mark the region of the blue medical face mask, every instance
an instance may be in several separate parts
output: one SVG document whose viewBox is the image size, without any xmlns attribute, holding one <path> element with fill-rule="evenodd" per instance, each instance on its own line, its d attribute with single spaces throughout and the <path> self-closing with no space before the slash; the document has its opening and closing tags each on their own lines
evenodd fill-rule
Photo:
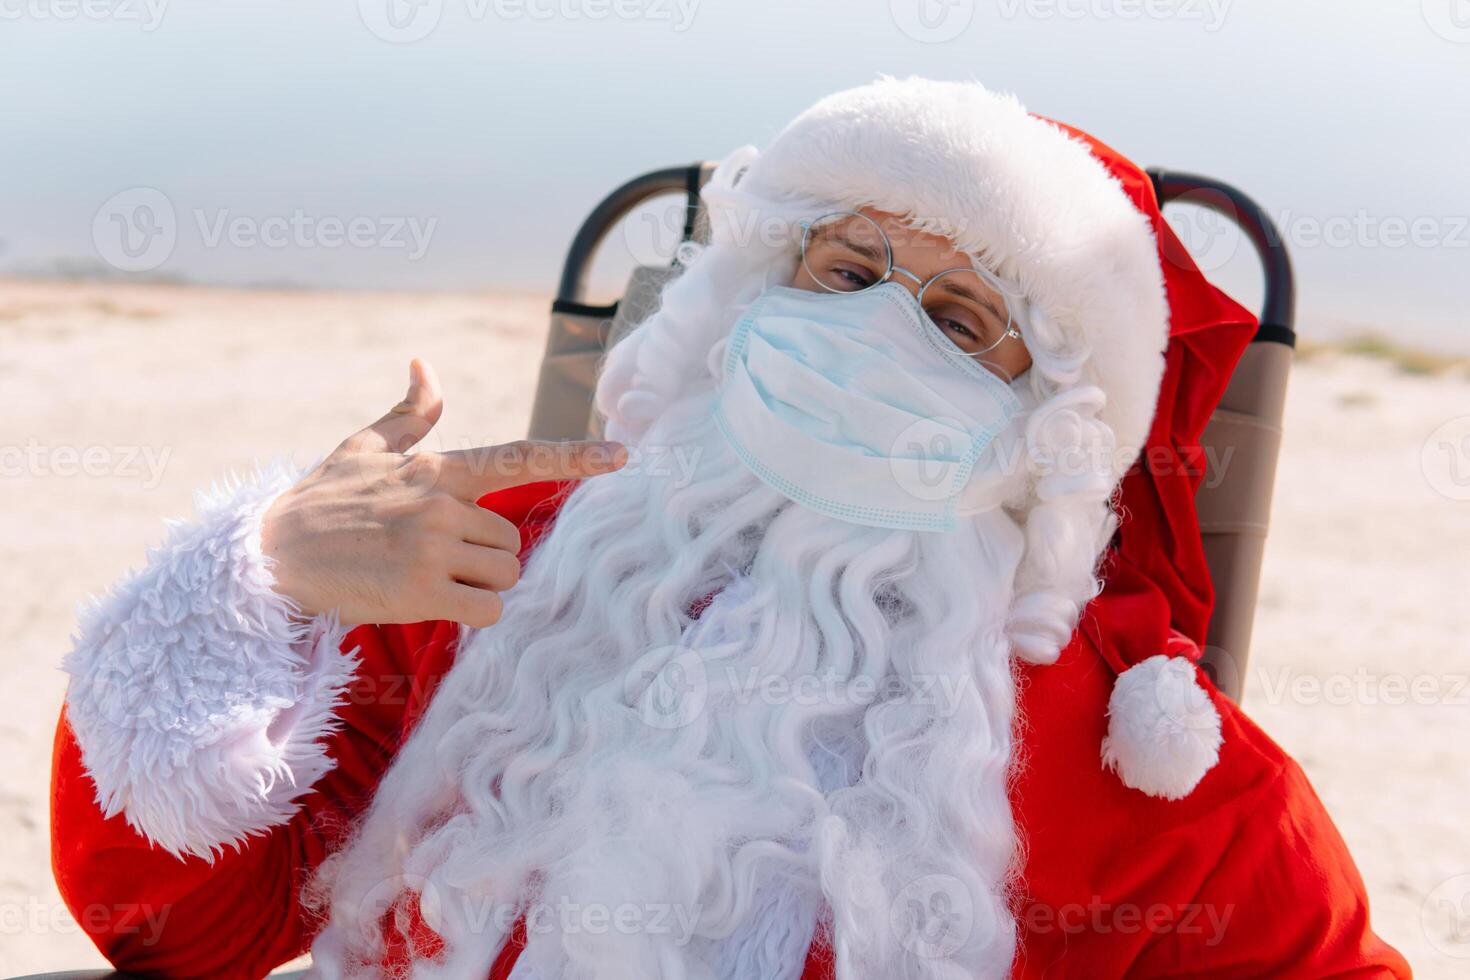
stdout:
<svg viewBox="0 0 1470 980">
<path fill-rule="evenodd" d="M 959 500 L 982 453 L 1022 407 L 1008 384 L 943 339 L 908 290 L 894 282 L 849 294 L 816 293 L 789 287 L 770 287 L 751 303 L 734 327 L 724 355 L 722 388 L 715 415 L 717 424 L 743 463 L 764 482 L 795 502 L 841 520 L 869 526 L 936 532 L 954 530 Z"/>
</svg>

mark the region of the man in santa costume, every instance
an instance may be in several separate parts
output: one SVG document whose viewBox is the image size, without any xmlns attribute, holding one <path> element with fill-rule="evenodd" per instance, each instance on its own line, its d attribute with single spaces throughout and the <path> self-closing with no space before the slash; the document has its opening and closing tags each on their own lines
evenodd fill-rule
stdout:
<svg viewBox="0 0 1470 980">
<path fill-rule="evenodd" d="M 710 243 L 685 249 L 658 311 L 610 351 L 595 394 L 611 444 L 402 454 L 439 416 L 438 383 L 416 362 L 407 399 L 304 475 L 281 468 L 201 497 L 200 512 L 82 619 L 55 753 L 53 825 L 55 872 L 70 909 L 115 965 L 161 977 L 256 977 L 309 949 L 320 977 L 753 980 L 1041 977 L 1408 977 L 1407 964 L 1371 931 L 1363 882 L 1302 771 L 1209 682 L 1196 665 L 1212 598 L 1193 510 L 1198 436 L 1254 326 L 1251 316 L 1205 281 L 1163 222 L 1147 175 L 1106 147 L 975 84 L 887 79 L 821 100 L 763 150 L 736 150 L 705 188 Z"/>
</svg>

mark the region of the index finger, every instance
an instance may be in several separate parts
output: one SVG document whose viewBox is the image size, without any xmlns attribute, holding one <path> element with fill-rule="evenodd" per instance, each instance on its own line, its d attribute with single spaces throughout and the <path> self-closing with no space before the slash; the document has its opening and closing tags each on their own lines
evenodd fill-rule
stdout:
<svg viewBox="0 0 1470 980">
<path fill-rule="evenodd" d="M 474 500 L 487 493 L 538 481 L 580 479 L 616 471 L 627 462 L 627 450 L 621 443 L 607 441 L 579 440 L 562 442 L 524 440 L 495 446 L 442 452 L 441 486 L 448 492 L 467 500 Z"/>
</svg>

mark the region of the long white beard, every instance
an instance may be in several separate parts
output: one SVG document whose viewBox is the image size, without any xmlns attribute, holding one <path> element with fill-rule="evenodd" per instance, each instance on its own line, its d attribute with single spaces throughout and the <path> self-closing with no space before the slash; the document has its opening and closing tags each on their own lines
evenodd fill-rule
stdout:
<svg viewBox="0 0 1470 980">
<path fill-rule="evenodd" d="M 390 908 L 389 929 L 407 932 L 414 904 L 444 948 L 410 966 L 409 976 L 481 980 L 522 912 L 528 912 L 528 943 L 515 978 L 697 978 L 781 980 L 798 977 L 814 934 L 824 934 L 835 951 L 839 979 L 1007 976 L 1016 940 L 1006 889 L 1017 842 L 1006 791 L 1015 695 L 1005 625 L 1024 535 L 1000 508 L 974 518 L 950 535 L 851 526 L 793 504 L 761 483 L 738 462 L 711 421 L 713 384 L 703 383 L 669 407 L 639 440 L 630 472 L 588 480 L 572 494 L 511 592 L 500 624 L 471 635 L 385 779 L 354 841 L 325 865 L 317 885 L 330 919 L 313 950 L 318 972 L 331 977 L 381 976 L 383 909 Z"/>
</svg>

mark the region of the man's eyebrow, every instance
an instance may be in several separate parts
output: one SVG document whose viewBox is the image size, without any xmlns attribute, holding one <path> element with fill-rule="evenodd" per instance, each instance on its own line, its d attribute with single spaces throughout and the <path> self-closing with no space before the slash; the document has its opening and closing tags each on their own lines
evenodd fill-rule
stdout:
<svg viewBox="0 0 1470 980">
<path fill-rule="evenodd" d="M 819 240 L 831 240 L 844 247 L 876 262 L 884 262 L 886 258 L 882 251 L 875 246 L 853 240 L 839 231 L 819 234 Z"/>
<path fill-rule="evenodd" d="M 983 306 L 987 309 L 999 320 L 1007 320 L 1007 314 L 996 306 L 988 297 L 977 293 L 962 283 L 945 282 L 943 287 L 946 291 Z"/>
</svg>

